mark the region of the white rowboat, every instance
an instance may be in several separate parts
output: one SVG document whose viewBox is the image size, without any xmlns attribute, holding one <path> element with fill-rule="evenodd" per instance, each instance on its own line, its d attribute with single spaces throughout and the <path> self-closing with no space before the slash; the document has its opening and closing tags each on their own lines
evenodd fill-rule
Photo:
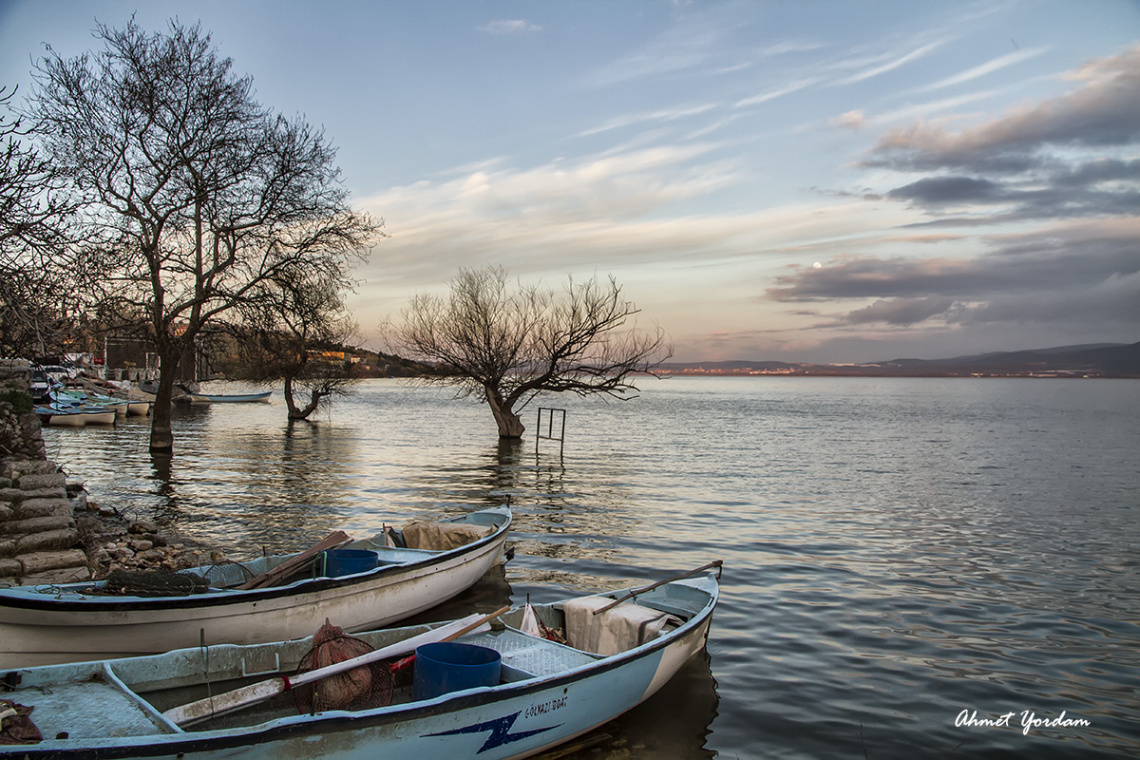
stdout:
<svg viewBox="0 0 1140 760">
<path fill-rule="evenodd" d="M 436 545 L 448 538 L 470 541 L 453 549 L 388 548 L 382 535 L 341 546 L 376 554 L 376 568 L 331 578 L 321 573 L 320 564 L 312 566 L 311 575 L 282 585 L 245 589 L 236 588 L 252 577 L 282 565 L 296 555 L 264 558 L 241 564 L 227 563 L 194 569 L 212 585 L 202 593 L 154 596 L 89 593 L 106 590 L 106 582 L 0 588 L 0 669 L 160 652 L 202 644 L 257 643 L 311 635 L 329 618 L 349 632 L 391 624 L 430 608 L 468 589 L 501 558 L 512 517 L 509 509 L 502 507 L 473 512 L 444 522 L 413 524 L 418 533 L 437 534 Z"/>
</svg>

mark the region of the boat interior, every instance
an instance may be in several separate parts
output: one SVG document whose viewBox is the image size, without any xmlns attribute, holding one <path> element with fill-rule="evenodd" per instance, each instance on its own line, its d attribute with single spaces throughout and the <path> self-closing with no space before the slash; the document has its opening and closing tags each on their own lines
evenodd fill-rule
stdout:
<svg viewBox="0 0 1140 760">
<path fill-rule="evenodd" d="M 400 530 L 390 528 L 379 534 L 338 545 L 337 550 L 363 550 L 370 554 L 368 570 L 415 562 L 438 553 L 465 545 L 495 532 L 505 519 L 503 515 L 492 512 L 475 512 L 452 520 L 433 522 L 414 521 Z M 109 581 L 83 582 L 43 587 L 44 593 L 58 594 L 68 592 L 79 594 L 85 593 L 154 596 L 162 589 L 169 595 L 176 595 L 226 592 L 293 560 L 295 553 L 260 557 L 241 561 L 224 561 L 180 570 L 177 574 L 186 578 L 187 584 L 176 584 L 169 580 L 165 581 L 146 571 L 122 574 L 124 579 L 114 577 Z M 308 561 L 300 564 L 268 585 L 280 586 L 329 575 L 328 554 L 322 551 Z M 340 571 L 331 574 L 346 575 L 350 572 Z M 195 579 L 196 585 L 190 586 L 189 579 Z M 115 586 L 124 583 L 138 586 Z M 164 585 L 148 587 L 151 583 Z"/>
<path fill-rule="evenodd" d="M 138 737 L 241 728 L 302 715 L 294 693 L 280 693 L 269 700 L 181 727 L 162 715 L 166 710 L 280 676 L 294 676 L 301 661 L 314 646 L 311 638 L 279 643 L 243 646 L 225 645 L 181 650 L 160 655 L 64 665 L 0 674 L 0 698 L 35 708 L 30 716 L 46 741 L 78 742 L 118 737 Z M 510 684 L 557 675 L 604 659 L 605 655 L 588 649 L 597 644 L 597 635 L 575 624 L 574 616 L 586 621 L 586 628 L 616 628 L 618 649 L 635 647 L 680 627 L 709 604 L 709 595 L 694 586 L 674 583 L 658 587 L 597 615 L 592 612 L 613 601 L 617 594 L 584 597 L 554 604 L 532 606 L 539 635 L 523 632 L 535 629 L 535 621 L 527 619 L 527 608 L 513 610 L 494 620 L 491 629 L 463 635 L 457 641 L 493 649 L 500 654 L 499 684 Z M 432 630 L 440 624 L 425 625 L 352 634 L 377 649 Z M 405 673 L 396 673 L 388 702 L 395 706 L 413 701 L 412 663 Z"/>
</svg>

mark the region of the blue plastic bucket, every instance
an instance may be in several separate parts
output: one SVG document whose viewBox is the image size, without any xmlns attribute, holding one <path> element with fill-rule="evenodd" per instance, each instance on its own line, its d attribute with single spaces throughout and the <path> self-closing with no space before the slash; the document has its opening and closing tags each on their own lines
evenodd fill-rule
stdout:
<svg viewBox="0 0 1140 760">
<path fill-rule="evenodd" d="M 421 645 L 416 650 L 413 694 L 415 700 L 429 699 L 455 691 L 484 686 L 493 686 L 499 683 L 502 657 L 498 651 L 485 647 L 453 642 L 437 642 Z"/>
<path fill-rule="evenodd" d="M 331 577 L 336 577 L 369 571 L 378 567 L 378 555 L 375 551 L 355 549 L 332 549 L 324 552 L 324 575 Z"/>
</svg>

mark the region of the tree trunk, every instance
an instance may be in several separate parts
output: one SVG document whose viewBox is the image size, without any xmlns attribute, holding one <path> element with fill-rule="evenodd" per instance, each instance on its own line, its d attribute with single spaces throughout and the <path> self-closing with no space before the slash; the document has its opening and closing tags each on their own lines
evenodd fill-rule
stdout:
<svg viewBox="0 0 1140 760">
<path fill-rule="evenodd" d="M 150 452 L 173 453 L 172 417 L 172 401 L 174 384 L 180 357 L 176 356 L 172 357 L 164 353 L 160 355 L 158 390 L 152 406 L 152 422 L 150 440 Z"/>
<path fill-rule="evenodd" d="M 496 393 L 489 390 L 486 394 L 486 399 L 490 407 L 499 429 L 499 435 L 501 439 L 520 439 L 526 429 L 517 413 L 513 411 L 512 404 L 504 400 Z"/>
<path fill-rule="evenodd" d="M 305 407 L 298 407 L 294 400 L 293 391 L 293 378 L 287 375 L 284 380 L 284 394 L 288 408 L 288 420 L 306 420 L 316 410 L 322 398 L 327 394 L 322 392 L 318 389 L 312 389 L 310 395 L 310 399 Z"/>
</svg>

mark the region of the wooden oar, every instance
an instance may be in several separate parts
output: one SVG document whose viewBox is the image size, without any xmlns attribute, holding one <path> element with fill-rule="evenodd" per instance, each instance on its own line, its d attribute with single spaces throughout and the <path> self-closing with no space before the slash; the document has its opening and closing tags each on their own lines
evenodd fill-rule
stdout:
<svg viewBox="0 0 1140 760">
<path fill-rule="evenodd" d="M 433 630 L 366 654 L 292 677 L 284 676 L 272 678 L 213 697 L 209 697 L 167 710 L 163 714 L 168 720 L 180 726 L 238 710 L 251 705 L 260 703 L 296 687 L 381 660 L 399 656 L 412 652 L 422 644 L 449 641 L 472 631 L 510 610 L 508 605 L 484 617 L 474 614 Z"/>
<path fill-rule="evenodd" d="M 609 610 L 624 601 L 668 583 L 683 579 L 706 571 L 715 568 L 721 567 L 723 563 L 722 560 L 716 560 L 705 565 L 670 578 L 665 579 L 644 587 L 630 591 L 615 600 L 609 604 L 593 611 L 593 616 Z"/>
<path fill-rule="evenodd" d="M 350 540 L 347 534 L 342 531 L 335 531 L 310 548 L 290 558 L 279 565 L 255 577 L 236 587 L 240 590 L 254 589 L 268 585 L 296 570 L 306 562 L 314 558 L 317 554 L 340 545 Z"/>
</svg>

